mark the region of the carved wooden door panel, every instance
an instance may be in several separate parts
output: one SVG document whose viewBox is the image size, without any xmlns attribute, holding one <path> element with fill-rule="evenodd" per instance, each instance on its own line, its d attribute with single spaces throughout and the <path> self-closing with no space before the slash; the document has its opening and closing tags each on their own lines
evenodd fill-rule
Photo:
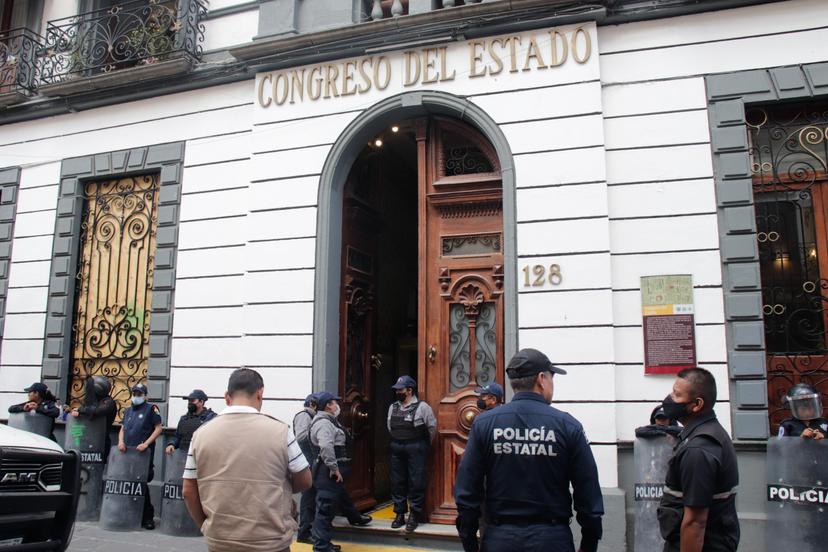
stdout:
<svg viewBox="0 0 828 552">
<path fill-rule="evenodd" d="M 420 306 L 420 345 L 421 359 L 419 377 L 425 398 L 434 409 L 438 420 L 439 435 L 434 444 L 432 479 L 430 483 L 429 506 L 432 522 L 453 523 L 456 516 L 453 489 L 455 474 L 466 443 L 471 424 L 478 411 L 475 405 L 474 387 L 496 381 L 503 384 L 503 315 L 502 186 L 497 156 L 489 143 L 468 126 L 449 120 L 435 118 L 430 121 L 427 135 L 423 124 L 419 130 L 421 235 L 420 240 L 420 289 L 425 291 Z"/>
<path fill-rule="evenodd" d="M 351 431 L 353 438 L 353 469 L 346 486 L 357 507 L 362 510 L 375 505 L 374 492 L 373 424 L 375 414 L 371 404 L 373 348 L 375 321 L 374 291 L 377 268 L 377 249 L 376 238 L 380 218 L 374 207 L 375 198 L 372 188 L 371 171 L 375 169 L 370 160 L 354 167 L 346 187 L 343 205 L 342 266 L 342 283 L 340 311 L 340 358 L 339 393 L 343 397 L 340 421 Z"/>
</svg>

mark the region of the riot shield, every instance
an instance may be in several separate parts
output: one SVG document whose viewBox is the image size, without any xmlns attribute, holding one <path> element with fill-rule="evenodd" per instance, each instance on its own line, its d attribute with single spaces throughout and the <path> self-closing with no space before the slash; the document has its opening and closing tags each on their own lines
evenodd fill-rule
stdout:
<svg viewBox="0 0 828 552">
<path fill-rule="evenodd" d="M 767 453 L 767 550 L 790 550 L 798 552 L 813 552 L 826 550 L 824 525 L 828 508 L 828 441 L 817 441 L 795 437 L 775 437 L 768 440 Z"/>
<path fill-rule="evenodd" d="M 161 516 L 161 522 L 160 529 L 162 533 L 177 536 L 200 536 L 201 532 L 190 516 L 183 499 L 182 490 L 182 477 L 187 456 L 187 450 L 177 449 L 170 455 L 165 456 L 166 460 Z"/>
<path fill-rule="evenodd" d="M 40 435 L 45 437 L 50 438 L 52 432 L 53 418 L 34 411 L 29 412 L 15 413 L 9 413 L 8 426 Z"/>
<path fill-rule="evenodd" d="M 93 419 L 67 416 L 64 446 L 65 450 L 75 450 L 79 452 L 81 457 L 81 489 L 76 517 L 77 521 L 97 521 L 100 514 L 102 491 L 102 482 L 105 457 L 104 450 L 107 427 L 105 418 L 101 417 Z"/>
<path fill-rule="evenodd" d="M 103 529 L 114 531 L 126 531 L 139 530 L 141 526 L 145 495 L 148 490 L 146 485 L 152 451 L 148 449 L 140 453 L 136 448 L 130 447 L 123 453 L 118 450 L 117 446 L 113 446 L 110 451 L 103 486 L 103 498 L 100 516 L 100 524 Z"/>
<path fill-rule="evenodd" d="M 657 510 L 662 496 L 667 467 L 676 440 L 673 436 L 662 433 L 636 438 L 634 445 L 635 482 L 634 491 L 635 517 L 634 551 L 639 552 L 661 551 L 664 543 L 660 533 L 657 517 Z"/>
</svg>

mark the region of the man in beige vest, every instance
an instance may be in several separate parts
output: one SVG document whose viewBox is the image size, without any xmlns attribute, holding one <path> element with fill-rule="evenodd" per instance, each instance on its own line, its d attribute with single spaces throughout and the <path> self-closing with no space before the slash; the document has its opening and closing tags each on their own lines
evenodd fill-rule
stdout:
<svg viewBox="0 0 828 552">
<path fill-rule="evenodd" d="M 292 514 L 294 505 L 292 494 L 306 490 L 312 485 L 308 464 L 289 426 L 278 420 L 260 412 L 263 398 L 263 379 L 257 371 L 243 368 L 234 371 L 230 377 L 225 398 L 228 407 L 212 422 L 199 428 L 193 435 L 184 472 L 183 495 L 190 514 L 205 536 L 210 552 L 273 552 L 288 551 L 298 525 Z"/>
</svg>

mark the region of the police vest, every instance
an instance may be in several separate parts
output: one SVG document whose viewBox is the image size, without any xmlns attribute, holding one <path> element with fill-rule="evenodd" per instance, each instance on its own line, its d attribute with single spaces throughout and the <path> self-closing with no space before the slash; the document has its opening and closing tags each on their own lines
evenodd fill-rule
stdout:
<svg viewBox="0 0 828 552">
<path fill-rule="evenodd" d="M 127 446 L 136 446 L 146 440 L 153 432 L 155 428 L 155 419 L 161 420 L 154 411 L 155 406 L 150 403 L 146 402 L 140 405 L 131 407 L 126 409 L 122 422 L 124 434 L 124 441 Z M 150 446 L 154 448 L 155 442 Z"/>
<path fill-rule="evenodd" d="M 177 430 L 180 436 L 180 440 L 179 449 L 188 451 L 194 432 L 206 422 L 202 416 L 208 412 L 204 411 L 201 415 L 185 415 L 180 419 Z"/>
<path fill-rule="evenodd" d="M 416 414 L 422 402 L 419 400 L 414 409 L 408 410 L 403 410 L 401 403 L 397 402 L 393 403 L 390 420 L 390 433 L 393 440 L 399 441 L 429 440 L 429 436 L 428 429 L 425 423 L 419 426 L 415 426 L 415 420 Z"/>
<path fill-rule="evenodd" d="M 713 418 L 695 428 L 674 447 L 672 456 L 669 461 L 665 482 L 664 492 L 659 509 L 659 519 L 662 537 L 669 542 L 678 540 L 684 508 L 683 500 L 684 494 L 681 487 L 680 460 L 681 454 L 690 442 L 698 438 L 708 438 L 718 443 L 721 449 L 721 467 L 714 486 L 713 504 L 711 504 L 705 535 L 705 542 L 729 535 L 733 530 L 733 520 L 723 518 L 735 517 L 735 505 L 736 487 L 738 483 L 738 467 L 735 451 L 724 428 Z M 670 510 L 674 515 L 663 515 Z M 738 523 L 735 536 L 738 541 Z M 715 545 L 711 545 L 711 549 L 716 550 Z"/>
<path fill-rule="evenodd" d="M 297 442 L 306 459 L 310 464 L 314 457 L 312 446 L 310 442 L 310 425 L 308 430 L 303 437 L 296 436 Z M 307 416 L 312 420 L 314 419 L 314 415 L 304 409 L 298 412 L 294 417 L 293 422 L 293 427 L 295 432 L 296 422 L 299 417 L 303 415 Z"/>
<path fill-rule="evenodd" d="M 352 443 L 352 439 L 350 433 L 340 424 L 338 420 L 331 422 L 327 417 L 315 417 L 310 425 L 308 432 L 308 442 L 312 456 L 315 461 L 320 459 L 321 447 L 313 444 L 310 438 L 314 425 L 322 421 L 327 421 L 332 424 L 345 435 L 345 445 L 334 445 L 334 450 L 336 458 L 338 464 L 347 464 L 351 462 L 351 456 L 350 452 Z"/>
</svg>

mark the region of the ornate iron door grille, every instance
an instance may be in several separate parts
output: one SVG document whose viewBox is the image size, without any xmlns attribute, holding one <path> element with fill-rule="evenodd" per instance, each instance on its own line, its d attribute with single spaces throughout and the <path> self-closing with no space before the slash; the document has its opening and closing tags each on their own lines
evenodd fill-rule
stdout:
<svg viewBox="0 0 828 552">
<path fill-rule="evenodd" d="M 825 177 L 828 166 L 828 103 L 819 103 L 752 108 L 747 110 L 746 117 L 751 149 L 757 237 L 761 270 L 771 430 L 775 432 L 780 421 L 791 414 L 782 399 L 792 385 L 801 382 L 814 385 L 824 396 L 828 395 L 828 282 L 828 182 Z"/>
<path fill-rule="evenodd" d="M 148 352 L 153 272 L 157 225 L 158 175 L 145 175 L 84 184 L 86 203 L 82 221 L 81 251 L 76 284 L 76 310 L 73 328 L 73 357 L 70 401 L 74 406 L 83 402 L 86 378 L 97 375 L 107 376 L 112 384 L 112 396 L 118 405 L 118 421 L 131 399 L 131 387 L 146 378 Z"/>
</svg>

